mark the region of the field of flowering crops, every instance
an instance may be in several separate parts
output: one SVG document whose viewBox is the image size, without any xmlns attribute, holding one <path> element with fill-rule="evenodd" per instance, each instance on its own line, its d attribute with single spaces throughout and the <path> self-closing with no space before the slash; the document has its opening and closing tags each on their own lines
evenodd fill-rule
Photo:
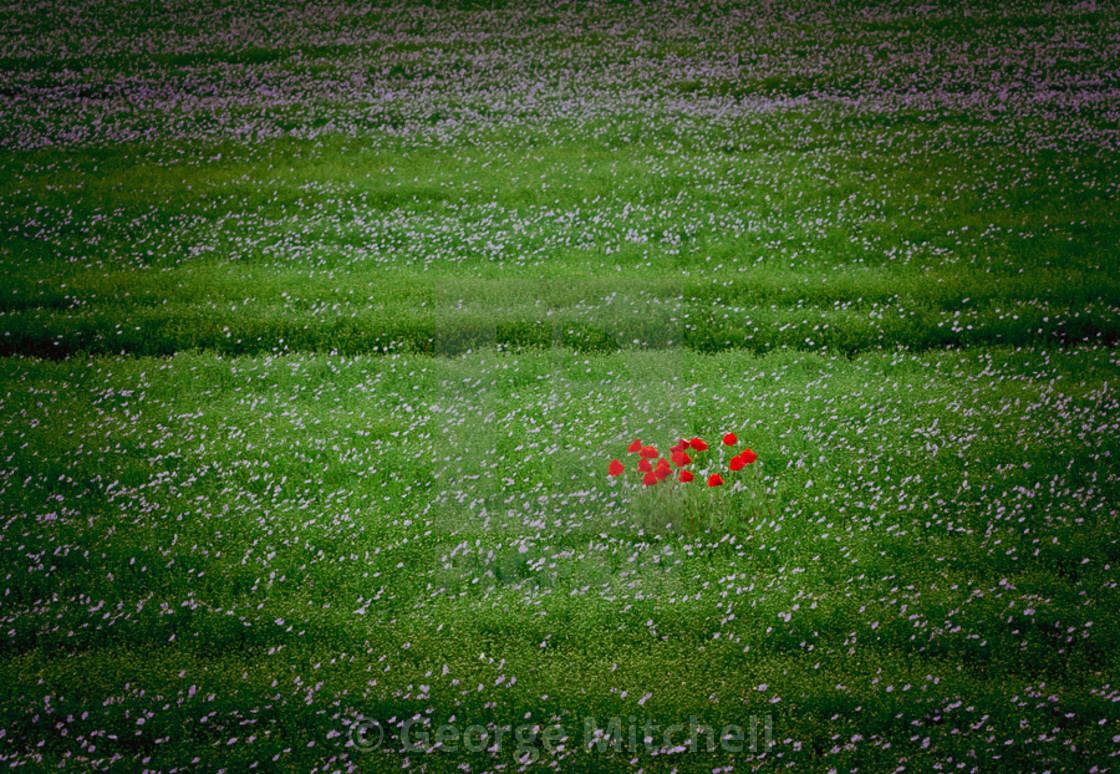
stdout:
<svg viewBox="0 0 1120 774">
<path fill-rule="evenodd" d="M 934 771 L 1105 772 L 1120 759 L 1120 252 L 1120 11 L 1107 2 L 695 2 L 296 2 L 167 0 L 6 5 L 0 25 L 0 764 L 15 771 L 569 772 Z"/>
</svg>

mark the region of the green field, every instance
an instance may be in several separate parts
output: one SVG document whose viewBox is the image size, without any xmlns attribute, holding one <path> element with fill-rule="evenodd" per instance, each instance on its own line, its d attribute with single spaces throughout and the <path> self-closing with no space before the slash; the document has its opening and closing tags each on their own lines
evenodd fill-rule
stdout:
<svg viewBox="0 0 1120 774">
<path fill-rule="evenodd" d="M 1120 483 L 1114 455 L 1120 453 L 1120 13 L 1104 2 L 1057 8 L 1031 2 L 897 6 L 807 1 L 780 8 L 738 2 L 297 4 L 236 3 L 10 8 L 0 28 L 0 638 L 0 764 L 17 771 L 524 771 L 1109 771 L 1120 754 Z M 631 441 L 668 448 L 698 435 L 711 446 L 694 482 L 642 486 Z M 731 431 L 758 461 L 732 473 L 721 437 Z"/>
</svg>

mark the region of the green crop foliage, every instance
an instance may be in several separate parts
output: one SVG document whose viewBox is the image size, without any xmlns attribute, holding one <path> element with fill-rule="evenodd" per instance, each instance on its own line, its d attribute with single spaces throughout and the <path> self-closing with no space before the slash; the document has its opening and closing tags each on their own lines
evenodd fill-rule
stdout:
<svg viewBox="0 0 1120 774">
<path fill-rule="evenodd" d="M 1119 721 L 1117 621 L 1120 285 L 1115 10 L 1105 4 L 978 3 L 876 6 L 865 2 L 519 3 L 491 0 L 358 5 L 238 2 L 10 7 L 0 30 L 0 737 L 0 760 L 14 770 L 135 771 L 659 771 L 1103 771 L 1113 765 Z M 643 487 L 627 448 L 636 437 L 660 450 L 697 435 L 713 446 L 728 431 L 758 459 L 711 489 L 705 479 Z"/>
</svg>

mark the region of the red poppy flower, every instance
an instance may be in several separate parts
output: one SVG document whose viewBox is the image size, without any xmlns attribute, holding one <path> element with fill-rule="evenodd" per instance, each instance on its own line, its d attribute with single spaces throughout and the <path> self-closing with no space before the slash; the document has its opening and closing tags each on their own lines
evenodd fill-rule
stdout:
<svg viewBox="0 0 1120 774">
<path fill-rule="evenodd" d="M 670 464 L 668 460 L 663 457 L 658 460 L 656 467 L 659 469 L 663 468 L 668 469 L 670 468 Z"/>
<path fill-rule="evenodd" d="M 735 445 L 737 443 L 737 439 L 734 433 L 728 433 L 723 437 L 723 441 L 724 445 L 731 446 Z"/>
<path fill-rule="evenodd" d="M 647 472 L 643 479 L 643 485 L 650 486 L 658 483 L 657 477 L 651 472 Z"/>
<path fill-rule="evenodd" d="M 653 473 L 653 474 L 658 481 L 664 481 L 671 473 L 671 469 L 667 467 L 663 468 L 658 466 Z"/>
<path fill-rule="evenodd" d="M 673 463 L 678 467 L 683 467 L 692 461 L 688 455 L 682 451 L 674 454 L 672 458 Z"/>
<path fill-rule="evenodd" d="M 708 487 L 714 487 L 722 485 L 724 481 L 721 476 L 717 474 L 713 474 L 708 480 Z"/>
<path fill-rule="evenodd" d="M 689 443 L 693 449 L 699 451 L 703 451 L 709 449 L 706 443 L 697 437 L 694 437 Z"/>
<path fill-rule="evenodd" d="M 639 462 L 637 468 L 639 472 L 651 472 L 653 469 L 652 465 L 647 458 L 643 457 Z"/>
<path fill-rule="evenodd" d="M 640 455 L 645 458 L 650 458 L 657 457 L 659 453 L 654 446 L 645 446 L 640 448 Z"/>
<path fill-rule="evenodd" d="M 729 465 L 729 469 L 732 471 L 737 471 L 741 470 L 744 466 L 744 461 L 740 457 L 736 456 L 731 459 Z"/>
<path fill-rule="evenodd" d="M 670 449 L 671 454 L 677 454 L 684 450 L 688 445 L 687 441 L 673 445 Z"/>
<path fill-rule="evenodd" d="M 739 456 L 745 464 L 750 464 L 754 462 L 757 458 L 757 454 L 748 448 L 741 452 Z"/>
<path fill-rule="evenodd" d="M 635 439 L 630 445 L 628 449 L 628 453 L 634 453 L 640 451 L 642 445 L 641 444 L 639 439 Z"/>
<path fill-rule="evenodd" d="M 615 458 L 610 464 L 609 469 L 609 475 L 614 476 L 619 476 L 624 472 L 624 468 L 622 464 Z"/>
<path fill-rule="evenodd" d="M 694 478 L 694 474 L 687 470 L 681 470 L 678 475 L 678 479 L 683 483 L 691 482 Z"/>
</svg>

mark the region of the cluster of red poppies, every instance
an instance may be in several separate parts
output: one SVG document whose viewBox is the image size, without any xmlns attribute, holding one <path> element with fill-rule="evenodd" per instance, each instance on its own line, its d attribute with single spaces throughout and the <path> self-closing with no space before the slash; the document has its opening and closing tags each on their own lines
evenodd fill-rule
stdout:
<svg viewBox="0 0 1120 774">
<path fill-rule="evenodd" d="M 673 474 L 673 466 L 677 467 L 677 479 L 684 484 L 694 480 L 695 475 L 685 468 L 694 461 L 687 451 L 703 452 L 708 450 L 708 445 L 697 436 L 689 440 L 681 439 L 678 443 L 671 447 L 669 460 L 662 456 L 654 446 L 642 444 L 639 439 L 635 439 L 628 448 L 629 453 L 637 453 L 640 459 L 637 465 L 637 471 L 644 474 L 642 483 L 646 486 L 651 486 L 665 480 Z M 730 459 L 728 466 L 729 470 L 738 471 L 757 460 L 757 456 L 750 448 L 746 448 Z M 620 476 L 626 469 L 619 460 L 613 459 L 609 466 L 608 473 L 612 476 Z M 717 472 L 708 477 L 707 484 L 710 488 L 724 484 L 724 480 Z M 728 433 L 723 438 L 723 445 L 732 447 L 739 442 L 734 433 Z M 651 462 L 656 458 L 657 463 Z"/>
</svg>

